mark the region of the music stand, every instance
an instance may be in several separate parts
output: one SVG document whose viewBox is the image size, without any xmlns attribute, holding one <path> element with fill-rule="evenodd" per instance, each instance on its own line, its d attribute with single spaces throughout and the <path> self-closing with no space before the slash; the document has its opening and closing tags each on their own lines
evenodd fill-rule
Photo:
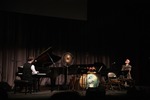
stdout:
<svg viewBox="0 0 150 100">
<path fill-rule="evenodd" d="M 120 74 L 124 77 L 122 78 L 127 78 L 127 75 L 129 71 L 127 70 L 124 70 L 123 72 L 122 70 Z"/>
</svg>

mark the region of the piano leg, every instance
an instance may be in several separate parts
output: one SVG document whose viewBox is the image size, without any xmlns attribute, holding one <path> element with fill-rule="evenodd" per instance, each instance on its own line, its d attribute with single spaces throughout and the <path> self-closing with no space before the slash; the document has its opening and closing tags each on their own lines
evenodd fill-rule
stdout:
<svg viewBox="0 0 150 100">
<path fill-rule="evenodd" d="M 33 78 L 33 91 L 36 92 L 40 90 L 39 88 L 40 86 L 39 82 L 39 78 Z"/>
<path fill-rule="evenodd" d="M 37 78 L 37 91 L 40 91 L 40 78 Z"/>
<path fill-rule="evenodd" d="M 55 90 L 56 86 L 56 77 L 51 77 L 51 91 Z"/>
</svg>

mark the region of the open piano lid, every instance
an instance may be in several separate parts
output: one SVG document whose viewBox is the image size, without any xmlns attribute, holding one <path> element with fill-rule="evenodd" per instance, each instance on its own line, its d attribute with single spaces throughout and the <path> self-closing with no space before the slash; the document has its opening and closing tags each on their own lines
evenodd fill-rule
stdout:
<svg viewBox="0 0 150 100">
<path fill-rule="evenodd" d="M 61 59 L 61 57 L 53 54 L 52 52 L 52 48 L 50 47 L 43 52 L 36 58 L 35 59 L 34 65 L 37 66 L 42 66 L 40 67 L 45 66 L 49 66 L 53 64 Z"/>
</svg>

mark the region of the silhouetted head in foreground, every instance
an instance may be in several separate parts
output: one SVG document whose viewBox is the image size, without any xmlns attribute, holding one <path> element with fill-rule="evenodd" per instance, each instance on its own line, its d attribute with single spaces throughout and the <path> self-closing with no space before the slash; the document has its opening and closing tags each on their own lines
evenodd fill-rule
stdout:
<svg viewBox="0 0 150 100">
<path fill-rule="evenodd" d="M 72 91 L 68 91 L 66 92 L 62 92 L 56 93 L 51 96 L 51 99 L 53 100 L 57 99 L 55 100 L 62 99 L 80 99 L 81 97 L 81 96 L 78 92 Z"/>
</svg>

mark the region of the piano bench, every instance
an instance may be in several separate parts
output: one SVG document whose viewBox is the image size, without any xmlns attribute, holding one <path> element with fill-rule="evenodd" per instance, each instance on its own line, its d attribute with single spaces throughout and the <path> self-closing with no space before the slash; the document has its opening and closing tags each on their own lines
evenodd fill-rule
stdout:
<svg viewBox="0 0 150 100">
<path fill-rule="evenodd" d="M 27 94 L 28 93 L 32 93 L 32 83 L 26 80 L 14 80 L 14 94 L 16 94 L 16 92 L 21 92 L 24 88 L 24 93 Z"/>
</svg>

